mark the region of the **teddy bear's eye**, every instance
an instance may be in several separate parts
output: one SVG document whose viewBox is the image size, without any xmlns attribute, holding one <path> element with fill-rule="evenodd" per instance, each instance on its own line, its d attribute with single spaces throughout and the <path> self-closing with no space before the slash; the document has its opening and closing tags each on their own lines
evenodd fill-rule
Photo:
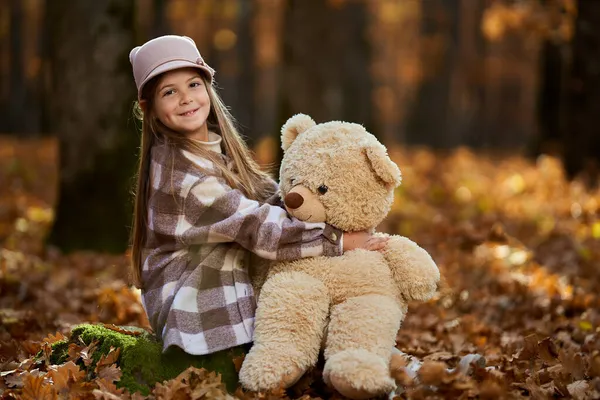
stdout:
<svg viewBox="0 0 600 400">
<path fill-rule="evenodd" d="M 290 179 L 290 185 L 292 185 L 292 187 L 295 183 L 295 179 Z"/>
<path fill-rule="evenodd" d="M 328 189 L 328 187 L 327 186 L 323 184 L 324 185 L 319 186 L 318 189 L 317 189 L 320 194 L 324 194 L 327 193 Z"/>
</svg>

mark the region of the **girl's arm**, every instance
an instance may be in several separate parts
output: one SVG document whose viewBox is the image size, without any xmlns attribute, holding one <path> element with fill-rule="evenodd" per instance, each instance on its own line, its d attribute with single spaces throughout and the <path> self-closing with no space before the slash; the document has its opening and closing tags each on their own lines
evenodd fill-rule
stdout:
<svg viewBox="0 0 600 400">
<path fill-rule="evenodd" d="M 272 260 L 292 260 L 319 255 L 334 256 L 342 254 L 342 232 L 324 223 L 314 223 L 304 222 L 289 216 L 283 208 L 267 204 L 261 204 L 244 196 L 239 190 L 230 188 L 221 178 L 214 176 L 203 176 L 186 189 L 187 193 L 178 215 L 166 215 L 162 218 L 156 214 L 153 219 L 153 229 L 158 233 L 174 235 L 176 240 L 185 245 L 212 243 L 235 242 L 261 257 Z"/>
</svg>

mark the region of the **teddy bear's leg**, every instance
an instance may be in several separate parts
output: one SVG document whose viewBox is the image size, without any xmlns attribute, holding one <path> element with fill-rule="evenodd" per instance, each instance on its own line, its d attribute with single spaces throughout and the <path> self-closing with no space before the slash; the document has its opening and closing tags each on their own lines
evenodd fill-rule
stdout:
<svg viewBox="0 0 600 400">
<path fill-rule="evenodd" d="M 345 396 L 354 399 L 364 399 L 391 392 L 396 386 L 389 373 L 389 364 L 397 333 L 404 315 L 402 310 L 393 298 L 381 295 L 366 295 L 352 298 L 332 307 L 325 348 L 325 356 L 326 362 L 323 373 L 324 381 Z"/>
<path fill-rule="evenodd" d="M 255 391 L 260 391 L 291 386 L 301 377 L 308 368 L 316 364 L 321 344 L 330 302 L 327 290 L 322 282 L 302 272 L 283 272 L 275 275 L 267 280 L 262 289 L 256 314 L 254 337 L 254 344 L 244 361 L 239 375 L 240 381 L 245 388 Z"/>
</svg>

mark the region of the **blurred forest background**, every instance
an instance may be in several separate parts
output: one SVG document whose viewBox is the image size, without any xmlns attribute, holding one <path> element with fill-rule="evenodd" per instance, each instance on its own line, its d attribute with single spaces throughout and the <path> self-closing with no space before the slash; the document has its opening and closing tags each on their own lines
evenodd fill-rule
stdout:
<svg viewBox="0 0 600 400">
<path fill-rule="evenodd" d="M 600 66 L 598 57 L 600 32 L 600 3 L 583 0 L 332 0 L 295 1 L 289 0 L 0 0 L 0 133 L 15 139 L 55 138 L 60 148 L 58 206 L 51 241 L 64 249 L 87 248 L 120 251 L 126 248 L 131 200 L 130 192 L 139 136 L 131 112 L 135 93 L 127 51 L 153 37 L 171 32 L 193 37 L 206 60 L 217 70 L 217 81 L 223 97 L 262 164 L 278 162 L 278 131 L 283 122 L 296 112 L 307 113 L 318 121 L 338 119 L 362 123 L 390 148 L 399 145 L 423 145 L 444 150 L 466 145 L 478 151 L 500 151 L 530 155 L 545 153 L 562 155 L 569 175 L 584 171 L 592 174 L 600 149 L 595 120 L 600 110 Z"/>
<path fill-rule="evenodd" d="M 137 290 L 129 283 L 127 245 L 132 199 L 131 190 L 139 142 L 139 126 L 131 115 L 135 89 L 128 54 L 131 48 L 161 34 L 174 33 L 193 37 L 206 61 L 216 69 L 219 89 L 262 165 L 278 165 L 280 128 L 287 118 L 302 111 L 320 122 L 338 119 L 362 123 L 383 142 L 403 172 L 403 185 L 396 190 L 394 206 L 379 230 L 409 237 L 430 252 L 444 278 L 438 295 L 429 302 L 412 304 L 397 338 L 397 347 L 423 361 L 417 383 L 398 370 L 394 373 L 410 398 L 600 398 L 600 134 L 600 0 L 0 0 L 0 398 L 48 398 L 52 395 L 130 397 L 112 384 L 120 379 L 118 353 L 105 363 L 110 375 L 89 367 L 92 344 L 70 343 L 69 361 L 58 366 L 49 345 L 60 342 L 76 323 L 86 322 L 149 327 Z M 339 398 L 322 386 L 318 368 L 294 388 L 269 398 Z M 458 364 L 461 356 L 475 353 L 485 356 L 487 368 L 475 367 L 470 375 L 447 371 Z M 152 388 L 156 398 L 170 398 L 190 385 L 177 379 Z M 238 392 L 242 399 L 266 398 Z M 194 384 L 219 386 L 209 380 Z"/>
</svg>

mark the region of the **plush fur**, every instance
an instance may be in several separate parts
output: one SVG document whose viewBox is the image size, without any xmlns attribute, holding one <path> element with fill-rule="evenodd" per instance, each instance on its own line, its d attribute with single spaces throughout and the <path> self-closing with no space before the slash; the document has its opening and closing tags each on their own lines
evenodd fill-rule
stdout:
<svg viewBox="0 0 600 400">
<path fill-rule="evenodd" d="M 400 236 L 392 236 L 383 252 L 356 249 L 338 257 L 317 257 L 273 264 L 269 269 L 259 297 L 256 317 L 254 346 L 246 357 L 240 372 L 240 381 L 246 388 L 257 391 L 291 386 L 305 371 L 316 363 L 319 352 L 323 349 L 325 358 L 324 381 L 346 396 L 357 399 L 367 398 L 390 392 L 396 386 L 388 370 L 397 332 L 406 313 L 409 300 L 428 300 L 435 293 L 440 276 L 438 268 L 427 252 L 408 239 Z M 326 222 L 345 231 L 373 230 L 386 216 L 392 206 L 394 189 L 401 183 L 400 169 L 390 159 L 384 146 L 360 125 L 346 122 L 332 122 L 317 124 L 308 116 L 300 114 L 289 119 L 282 129 L 282 145 L 284 152 L 280 173 L 280 189 L 289 213 L 300 219 L 313 222 Z M 299 195 L 303 204 L 297 208 L 297 203 Z"/>
</svg>

